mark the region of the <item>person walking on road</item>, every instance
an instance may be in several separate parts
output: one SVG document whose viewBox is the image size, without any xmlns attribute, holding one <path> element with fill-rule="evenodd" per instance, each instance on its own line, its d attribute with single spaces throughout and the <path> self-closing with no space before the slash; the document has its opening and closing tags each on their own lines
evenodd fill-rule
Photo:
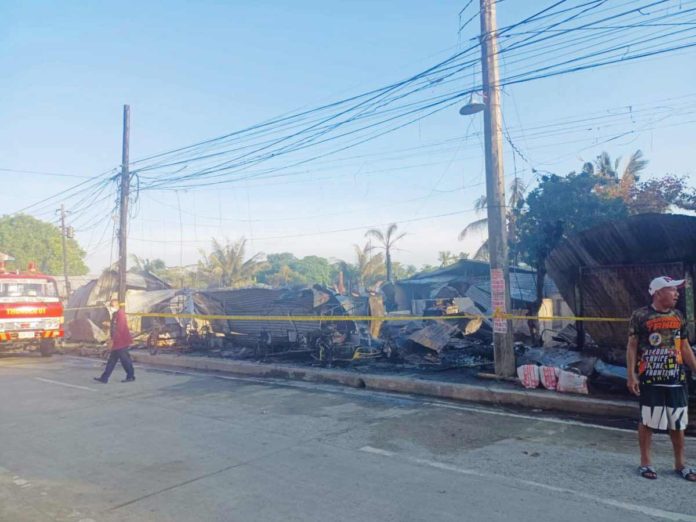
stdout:
<svg viewBox="0 0 696 522">
<path fill-rule="evenodd" d="M 126 378 L 121 382 L 131 382 L 135 380 L 133 364 L 129 353 L 129 349 L 133 341 L 131 334 L 128 328 L 127 320 L 124 308 L 120 306 L 119 300 L 114 298 L 110 302 L 110 310 L 112 314 L 110 325 L 110 337 L 108 344 L 110 350 L 110 354 L 104 371 L 100 377 L 95 377 L 94 380 L 106 384 L 118 361 L 120 361 L 126 373 Z"/>
<path fill-rule="evenodd" d="M 696 469 L 686 467 L 684 453 L 685 430 L 688 422 L 688 395 L 686 375 L 684 369 L 685 363 L 696 373 L 696 357 L 689 344 L 687 336 L 687 323 L 680 311 L 675 308 L 679 295 L 678 288 L 684 284 L 684 280 L 674 280 L 663 275 L 652 280 L 649 286 L 649 294 L 653 297 L 650 305 L 634 311 L 630 320 L 627 353 L 628 389 L 639 398 L 640 410 L 640 421 L 638 430 L 641 462 L 638 471 L 641 476 L 648 479 L 657 479 L 657 474 L 651 462 L 651 444 L 653 430 L 669 431 L 674 451 L 675 471 L 687 481 L 696 481 Z"/>
</svg>

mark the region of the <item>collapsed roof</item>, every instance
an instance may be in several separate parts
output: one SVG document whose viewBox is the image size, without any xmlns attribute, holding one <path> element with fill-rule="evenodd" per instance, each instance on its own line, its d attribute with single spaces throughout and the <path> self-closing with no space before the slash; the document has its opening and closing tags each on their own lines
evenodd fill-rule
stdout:
<svg viewBox="0 0 696 522">
<path fill-rule="evenodd" d="M 308 288 L 291 289 L 285 288 L 278 289 L 264 288 L 224 289 L 196 292 L 201 298 L 214 305 L 221 315 L 236 316 L 249 316 L 251 320 L 212 320 L 214 330 L 235 332 L 237 343 L 255 345 L 263 335 L 269 336 L 269 342 L 279 345 L 295 343 L 299 335 L 307 335 L 321 330 L 322 323 L 331 322 L 332 316 L 348 316 L 349 314 L 339 300 L 334 292 L 318 285 Z M 355 324 L 351 321 L 341 321 L 338 326 L 341 330 L 355 331 Z M 301 321 L 293 320 L 293 316 L 317 316 L 316 321 Z M 263 319 L 264 316 L 287 316 L 287 321 Z"/>
<path fill-rule="evenodd" d="M 109 321 L 109 314 L 105 305 L 118 290 L 118 273 L 113 270 L 106 270 L 100 277 L 89 282 L 76 290 L 70 297 L 65 312 L 65 321 L 71 339 L 81 341 L 104 340 L 98 331 L 105 321 Z M 177 290 L 173 289 L 165 282 L 153 274 L 146 272 L 127 272 L 126 279 L 126 307 L 131 312 L 149 312 L 155 304 L 169 300 L 177 294 Z M 141 318 L 137 316 L 129 316 L 129 326 L 133 331 L 138 332 L 142 329 Z"/>
</svg>

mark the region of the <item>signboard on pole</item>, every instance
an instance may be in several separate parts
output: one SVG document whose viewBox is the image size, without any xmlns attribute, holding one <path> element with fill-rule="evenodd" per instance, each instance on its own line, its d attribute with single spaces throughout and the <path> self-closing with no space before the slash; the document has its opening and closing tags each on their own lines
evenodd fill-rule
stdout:
<svg viewBox="0 0 696 522">
<path fill-rule="evenodd" d="M 494 333 L 507 333 L 508 329 L 507 324 L 507 319 L 495 317 L 499 315 L 507 313 L 505 302 L 505 297 L 506 291 L 504 274 L 503 269 L 497 268 L 491 268 L 491 301 L 493 312 L 493 329 Z"/>
</svg>

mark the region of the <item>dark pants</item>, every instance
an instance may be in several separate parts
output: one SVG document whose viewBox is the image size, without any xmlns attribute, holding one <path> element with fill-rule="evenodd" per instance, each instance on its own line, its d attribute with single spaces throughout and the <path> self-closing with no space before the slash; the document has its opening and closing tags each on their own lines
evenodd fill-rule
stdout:
<svg viewBox="0 0 696 522">
<path fill-rule="evenodd" d="M 134 369 L 128 348 L 124 349 L 112 350 L 108 359 L 105 370 L 101 376 L 102 381 L 103 380 L 107 382 L 118 361 L 120 360 L 123 367 L 126 372 L 126 378 L 134 378 Z"/>
</svg>

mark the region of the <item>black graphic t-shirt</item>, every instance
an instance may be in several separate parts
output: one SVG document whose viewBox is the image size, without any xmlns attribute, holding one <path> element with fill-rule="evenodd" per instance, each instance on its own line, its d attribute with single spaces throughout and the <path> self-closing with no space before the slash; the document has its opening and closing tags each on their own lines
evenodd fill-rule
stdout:
<svg viewBox="0 0 696 522">
<path fill-rule="evenodd" d="M 683 364 L 681 339 L 687 339 L 686 326 L 686 321 L 679 310 L 671 310 L 667 312 L 658 312 L 651 305 L 634 311 L 629 324 L 629 335 L 637 337 L 638 341 L 638 351 L 637 370 L 641 384 L 648 385 L 664 385 L 668 386 L 683 385 L 686 380 Z"/>
</svg>

